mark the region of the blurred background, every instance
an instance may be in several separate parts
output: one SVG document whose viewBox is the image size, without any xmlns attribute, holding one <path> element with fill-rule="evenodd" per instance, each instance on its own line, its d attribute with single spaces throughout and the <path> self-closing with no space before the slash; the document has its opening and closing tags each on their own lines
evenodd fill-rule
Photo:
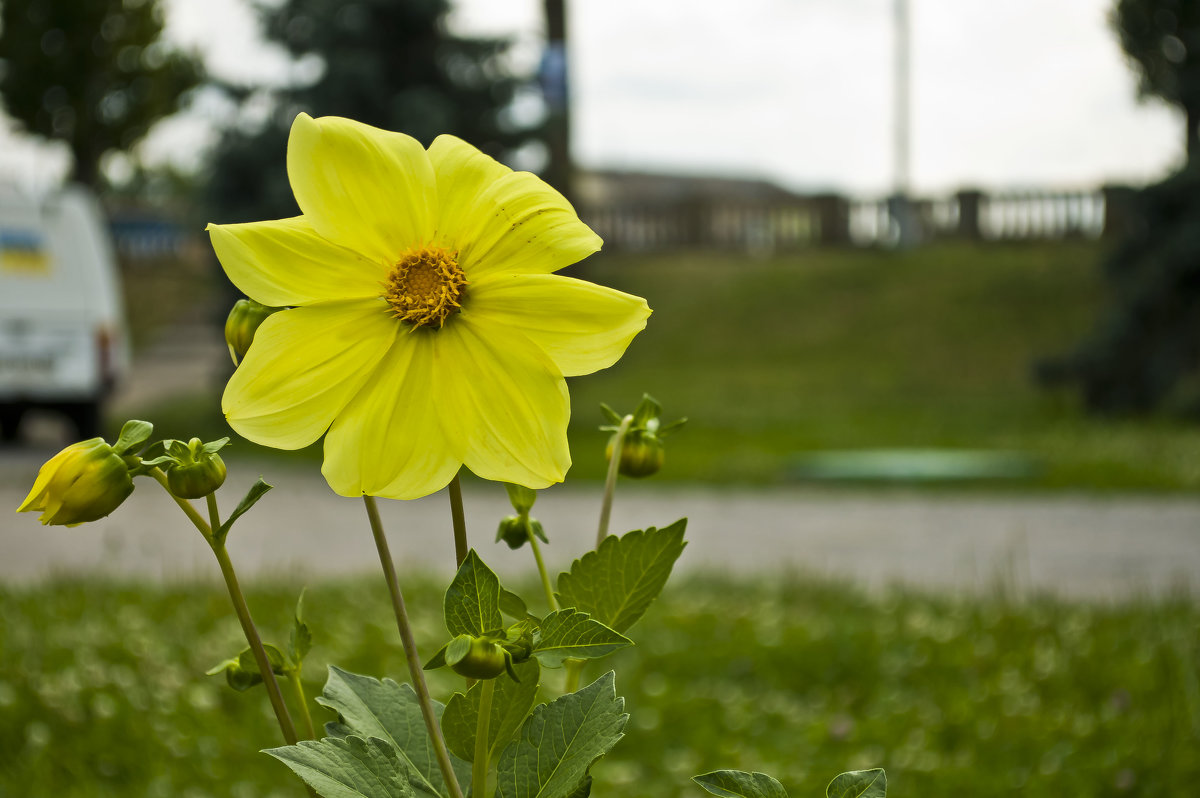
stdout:
<svg viewBox="0 0 1200 798">
<path fill-rule="evenodd" d="M 346 116 L 428 141 L 447 131 L 557 186 L 606 244 L 571 273 L 647 297 L 656 314 L 616 368 L 572 381 L 572 481 L 593 485 L 604 476 L 601 401 L 628 413 L 646 391 L 689 425 L 669 440 L 665 469 L 632 494 L 659 525 L 692 512 L 696 565 L 668 595 L 618 672 L 630 680 L 631 736 L 597 771 L 598 793 L 695 795 L 686 778 L 717 767 L 769 771 L 797 794 L 815 794 L 839 770 L 884 765 L 898 794 L 1186 795 L 1200 774 L 1200 615 L 1195 606 L 1200 500 L 1200 3 L 1196 0 L 1015 0 L 1002 4 L 945 0 L 610 0 L 602 4 L 563 0 L 0 0 L 0 495 L 16 506 L 45 457 L 79 436 L 114 435 L 127 417 L 152 419 L 161 437 L 224 437 L 218 397 L 232 367 L 220 329 L 237 294 L 220 272 L 203 226 L 296 215 L 283 163 L 288 129 L 297 112 Z M 0 567 L 0 748 L 22 754 L 0 767 L 0 795 L 286 795 L 280 767 L 251 751 L 275 742 L 262 706 L 199 675 L 239 647 L 203 552 L 162 543 L 161 526 L 178 522 L 139 493 L 99 530 L 34 529 L 27 515 L 0 524 L 11 551 Z M 305 674 L 319 692 L 324 660 L 378 675 L 401 671 L 386 615 L 363 619 L 361 605 L 383 600 L 348 574 L 364 563 L 345 547 L 314 575 L 297 568 L 300 531 L 316 553 L 332 520 L 303 502 L 333 498 L 316 474 L 320 445 L 293 454 L 268 451 L 235 437 L 236 476 L 293 469 L 295 518 L 243 552 L 266 578 L 251 601 L 282 629 L 299 584 L 308 578 L 320 659 Z M 564 526 L 593 508 L 555 493 Z M 413 599 L 436 615 L 438 579 L 426 580 Z M 225 732 L 231 722 L 264 742 L 248 748 Z"/>
</svg>

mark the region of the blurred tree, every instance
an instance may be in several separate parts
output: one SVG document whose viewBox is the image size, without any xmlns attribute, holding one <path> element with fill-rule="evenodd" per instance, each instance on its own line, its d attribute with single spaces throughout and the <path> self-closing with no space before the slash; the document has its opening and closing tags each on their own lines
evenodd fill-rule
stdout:
<svg viewBox="0 0 1200 798">
<path fill-rule="evenodd" d="M 1200 127 L 1200 3 L 1195 0 L 1117 0 L 1110 19 L 1122 46 L 1139 73 L 1140 91 L 1144 96 L 1156 96 L 1182 108 L 1186 118 L 1186 148 L 1188 160 L 1193 160 L 1200 150 L 1198 131 Z"/>
<path fill-rule="evenodd" d="M 1197 134 L 1200 123 L 1200 0 L 1117 0 L 1111 18 L 1122 45 L 1140 73 L 1142 94 L 1158 96 L 1181 107 L 1185 111 L 1187 163 L 1180 171 L 1158 184 L 1128 194 L 1124 216 L 1130 221 L 1103 267 L 1111 298 L 1092 331 L 1069 354 L 1037 362 L 1034 374 L 1042 384 L 1077 386 L 1089 411 L 1110 414 L 1149 413 L 1168 401 L 1191 410 L 1200 410 L 1200 394 L 1189 380 L 1200 371 L 1200 156 Z"/>
<path fill-rule="evenodd" d="M 150 129 L 156 121 L 178 109 L 186 93 L 201 81 L 201 66 L 194 57 L 168 47 L 160 39 L 164 25 L 158 0 L 91 0 L 71 2 L 60 0 L 0 0 L 0 95 L 6 112 L 31 132 L 67 143 L 73 156 L 72 179 L 96 188 L 102 181 L 101 160 L 108 152 L 131 149 Z"/>
<path fill-rule="evenodd" d="M 304 69 L 316 72 L 316 77 L 285 88 L 225 87 L 245 111 L 242 121 L 225 132 L 217 146 L 207 193 L 213 217 L 221 221 L 245 221 L 297 214 L 285 172 L 285 145 L 292 120 L 297 112 L 344 116 L 382 128 L 406 132 L 427 146 L 439 133 L 455 133 L 493 156 L 504 157 L 539 134 L 537 126 L 517 124 L 511 117 L 511 103 L 529 79 L 514 75 L 508 64 L 509 40 L 455 37 L 447 32 L 443 23 L 450 6 L 447 0 L 287 0 L 258 6 L 268 39 L 283 46 Z"/>
</svg>

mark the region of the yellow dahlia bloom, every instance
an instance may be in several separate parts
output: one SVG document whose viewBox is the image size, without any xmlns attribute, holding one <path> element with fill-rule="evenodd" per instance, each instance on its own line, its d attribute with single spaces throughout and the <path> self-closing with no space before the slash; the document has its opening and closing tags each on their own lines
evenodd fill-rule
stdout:
<svg viewBox="0 0 1200 798">
<path fill-rule="evenodd" d="M 562 480 L 570 464 L 566 435 L 570 407 L 564 377 L 590 373 L 616 363 L 651 312 L 643 299 L 554 273 L 600 249 L 601 240 L 580 221 L 564 198 L 532 174 L 512 171 L 456 137 L 441 136 L 426 150 L 413 138 L 339 118 L 313 119 L 302 113 L 293 123 L 286 156 L 289 179 L 302 216 L 283 220 L 208 227 L 215 251 L 234 285 L 262 305 L 290 308 L 267 317 L 225 390 L 222 406 L 231 428 L 252 441 L 282 449 L 302 448 L 325 434 L 323 474 L 336 493 L 411 499 L 445 487 L 463 464 L 482 478 L 541 488 Z"/>
</svg>

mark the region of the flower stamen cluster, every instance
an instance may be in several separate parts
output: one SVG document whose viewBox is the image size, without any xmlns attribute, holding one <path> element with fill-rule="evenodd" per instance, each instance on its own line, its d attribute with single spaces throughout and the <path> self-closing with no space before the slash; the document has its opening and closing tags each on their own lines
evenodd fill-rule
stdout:
<svg viewBox="0 0 1200 798">
<path fill-rule="evenodd" d="M 394 316 L 407 323 L 413 328 L 428 326 L 442 327 L 448 317 L 459 311 L 467 282 L 464 272 L 457 262 L 457 254 L 436 246 L 427 246 L 407 252 L 392 268 L 384 285 L 383 297 L 390 307 Z"/>
</svg>

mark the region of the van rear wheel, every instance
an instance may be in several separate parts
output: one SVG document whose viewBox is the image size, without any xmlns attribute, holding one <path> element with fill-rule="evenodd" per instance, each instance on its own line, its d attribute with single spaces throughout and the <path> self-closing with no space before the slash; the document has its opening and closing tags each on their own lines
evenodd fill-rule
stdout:
<svg viewBox="0 0 1200 798">
<path fill-rule="evenodd" d="M 69 404 L 64 408 L 66 415 L 76 429 L 79 440 L 90 439 L 101 435 L 101 410 L 99 402 L 95 400 Z"/>
<path fill-rule="evenodd" d="M 17 442 L 19 435 L 20 423 L 25 409 L 22 405 L 6 403 L 0 403 L 0 442 L 7 443 Z"/>
</svg>

